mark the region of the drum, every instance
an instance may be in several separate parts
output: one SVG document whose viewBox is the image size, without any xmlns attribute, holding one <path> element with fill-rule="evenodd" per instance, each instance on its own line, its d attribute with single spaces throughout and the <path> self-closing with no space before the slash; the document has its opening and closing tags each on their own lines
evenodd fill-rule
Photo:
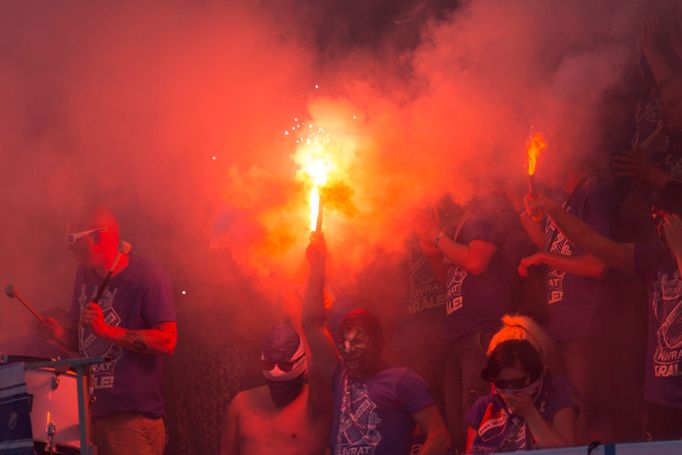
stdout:
<svg viewBox="0 0 682 455">
<path fill-rule="evenodd" d="M 28 393 L 32 395 L 31 424 L 33 440 L 48 443 L 52 436 L 52 442 L 58 446 L 78 449 L 80 445 L 80 440 L 78 410 L 77 375 L 71 371 L 62 372 L 52 368 L 41 368 L 39 369 L 25 369 L 25 379 Z M 84 383 L 87 404 L 87 387 Z"/>
<path fill-rule="evenodd" d="M 4 356 L 0 361 L 0 382 L 4 381 L 19 387 L 25 382 L 25 394 L 29 396 L 30 427 L 35 448 L 41 453 L 48 453 L 47 448 L 51 442 L 55 454 L 66 455 L 79 453 L 80 443 L 80 438 L 78 408 L 78 378 L 76 373 L 64 367 L 55 368 L 51 367 L 32 368 L 31 365 L 40 366 L 46 364 L 50 359 L 25 356 L 13 356 Z M 85 396 L 85 403 L 88 403 L 88 386 L 84 383 L 83 388 Z M 87 378 L 82 379 L 87 383 Z M 19 368 L 18 372 L 15 367 Z"/>
</svg>

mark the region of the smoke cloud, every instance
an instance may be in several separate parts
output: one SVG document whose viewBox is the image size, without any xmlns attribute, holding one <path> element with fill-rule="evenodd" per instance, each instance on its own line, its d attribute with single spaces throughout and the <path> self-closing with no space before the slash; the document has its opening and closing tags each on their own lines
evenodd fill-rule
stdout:
<svg viewBox="0 0 682 455">
<path fill-rule="evenodd" d="M 587 2 L 477 0 L 457 3 L 430 1 L 283 2 L 274 7 L 264 2 L 175 1 L 157 2 L 2 2 L 0 18 L 0 163 L 4 172 L 0 184 L 1 251 L 0 278 L 15 283 L 40 310 L 68 305 L 74 266 L 62 242 L 70 215 L 95 199 L 119 212 L 123 236 L 134 244 L 136 252 L 160 261 L 173 275 L 182 313 L 211 337 L 257 338 L 281 314 L 280 291 L 300 285 L 309 230 L 307 198 L 310 184 L 300 173 L 297 151 L 308 132 L 321 127 L 328 136 L 335 166 L 325 189 L 325 229 L 337 279 L 351 284 L 366 270 L 401 255 L 415 209 L 434 204 L 446 192 L 462 205 L 493 183 L 524 176 L 525 144 L 531 130 L 543 132 L 550 145 L 538 168 L 539 177 L 552 182 L 569 164 L 609 154 L 606 136 L 623 132 L 602 130 L 606 94 L 625 90 L 625 76 L 634 67 L 638 22 L 644 2 L 607 0 Z M 2 339 L 31 331 L 30 316 L 14 302 L 4 301 L 0 311 Z"/>
</svg>

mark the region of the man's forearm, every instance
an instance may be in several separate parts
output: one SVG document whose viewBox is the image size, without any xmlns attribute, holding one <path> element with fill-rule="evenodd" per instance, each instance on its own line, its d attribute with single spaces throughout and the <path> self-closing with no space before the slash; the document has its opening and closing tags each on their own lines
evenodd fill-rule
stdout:
<svg viewBox="0 0 682 455">
<path fill-rule="evenodd" d="M 528 236 L 531 241 L 537 248 L 541 250 L 544 248 L 545 238 L 543 223 L 540 221 L 534 221 L 528 213 L 524 211 L 524 212 L 519 215 L 520 222 L 523 228 L 526 232 Z"/>
<path fill-rule="evenodd" d="M 421 455 L 429 455 L 446 454 L 450 446 L 450 440 L 449 435 L 445 429 L 441 431 L 435 430 L 429 432 L 423 445 L 419 453 Z"/>
<path fill-rule="evenodd" d="M 634 273 L 634 260 L 630 245 L 616 242 L 596 232 L 586 223 L 582 220 L 566 212 L 560 206 L 549 213 L 555 223 L 564 234 L 576 245 L 586 250 L 609 266 L 619 269 L 627 273 Z"/>
<path fill-rule="evenodd" d="M 112 326 L 104 338 L 124 348 L 138 353 L 170 355 L 174 352 L 175 344 L 175 339 L 174 335 L 165 331 L 156 328 L 139 330 L 134 330 L 117 327 Z"/>
<path fill-rule="evenodd" d="M 548 253 L 543 253 L 542 263 L 573 275 L 602 279 L 606 274 L 607 268 L 603 262 L 591 255 L 574 256 L 570 256 Z"/>
<path fill-rule="evenodd" d="M 324 306 L 324 295 L 325 265 L 320 265 L 317 267 L 311 267 L 310 273 L 303 300 L 302 316 L 304 328 L 311 325 L 321 326 L 325 323 Z"/>
</svg>

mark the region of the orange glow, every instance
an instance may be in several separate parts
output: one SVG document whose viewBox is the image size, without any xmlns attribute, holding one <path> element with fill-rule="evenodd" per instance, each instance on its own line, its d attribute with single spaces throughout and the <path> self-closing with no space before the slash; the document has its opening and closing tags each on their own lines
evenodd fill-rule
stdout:
<svg viewBox="0 0 682 455">
<path fill-rule="evenodd" d="M 307 132 L 306 136 L 302 137 L 297 140 L 298 145 L 294 159 L 300 165 L 299 174 L 305 182 L 310 187 L 308 195 L 309 202 L 310 216 L 309 226 L 311 231 L 317 230 L 318 226 L 318 217 L 320 217 L 321 203 L 320 189 L 327 184 L 330 171 L 335 169 L 330 157 L 330 138 L 326 131 L 322 128 L 316 128 L 311 124 L 303 125 L 303 131 Z M 295 128 L 302 128 L 299 123 Z"/>
<path fill-rule="evenodd" d="M 529 142 L 528 149 L 528 175 L 531 176 L 535 175 L 537 164 L 538 159 L 541 153 L 547 146 L 547 144 L 543 136 L 539 133 L 535 133 L 532 137 Z"/>
</svg>

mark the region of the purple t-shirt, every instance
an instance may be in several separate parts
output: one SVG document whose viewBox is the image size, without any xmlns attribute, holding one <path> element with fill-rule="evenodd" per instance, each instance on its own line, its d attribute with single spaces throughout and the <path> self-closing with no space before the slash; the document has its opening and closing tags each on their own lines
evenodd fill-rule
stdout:
<svg viewBox="0 0 682 455">
<path fill-rule="evenodd" d="M 354 381 L 349 378 L 347 368 L 340 361 L 333 375 L 332 386 L 334 397 L 334 410 L 330 441 L 331 453 L 337 455 L 409 455 L 415 423 L 412 415 L 434 402 L 428 391 L 428 387 L 424 380 L 409 368 L 395 367 L 387 368 L 362 381 Z"/>
<path fill-rule="evenodd" d="M 95 401 L 92 407 L 92 417 L 96 418 L 119 412 L 137 412 L 153 418 L 164 416 L 164 402 L 162 392 L 163 356 L 135 353 L 96 336 L 88 329 L 78 326 L 79 351 L 86 357 L 110 357 L 113 361 L 95 366 Z M 111 278 L 98 303 L 102 307 L 106 323 L 134 330 L 150 328 L 162 322 L 176 321 L 176 317 L 172 285 L 166 273 L 157 265 L 139 256 L 131 255 L 128 266 L 121 272 Z M 71 320 L 77 324 L 82 309 L 95 297 L 103 279 L 94 269 L 84 269 L 79 267 L 77 271 L 71 310 Z"/>
<path fill-rule="evenodd" d="M 552 267 L 547 268 L 547 299 L 549 315 L 548 332 L 555 340 L 565 340 L 579 337 L 595 335 L 601 331 L 600 323 L 605 322 L 594 317 L 600 305 L 607 305 L 610 294 L 609 280 L 602 280 L 570 274 Z M 566 211 L 581 219 L 597 232 L 608 237 L 611 233 L 614 205 L 611 187 L 594 177 L 590 176 L 578 185 L 576 189 L 568 198 L 564 205 Z M 548 219 L 545 231 L 545 248 L 546 252 L 567 256 L 574 256 L 586 254 L 584 250 L 577 247 Z"/>
<path fill-rule="evenodd" d="M 454 231 L 448 233 L 459 243 L 466 244 L 475 240 L 485 241 L 498 248 L 486 272 L 479 275 L 473 275 L 460 266 L 452 264 L 445 258 L 444 263 L 452 265 L 448 268 L 446 282 L 447 287 L 446 300 L 447 328 L 446 337 L 450 342 L 479 330 L 498 330 L 502 316 L 508 312 L 511 304 L 511 281 L 515 272 L 505 240 L 509 237 L 509 231 L 513 226 L 513 211 L 502 197 L 492 197 L 475 201 L 467 211 L 458 227 Z"/>
<path fill-rule="evenodd" d="M 647 365 L 645 379 L 645 399 L 652 403 L 669 408 L 682 409 L 682 282 L 677 265 L 668 248 L 661 246 L 634 244 L 634 260 L 635 268 L 638 272 L 647 276 L 650 296 L 648 330 Z"/>
<path fill-rule="evenodd" d="M 502 399 L 495 392 L 478 399 L 466 415 L 466 423 L 477 432 L 472 445 L 472 453 L 477 454 L 484 454 L 522 450 L 530 450 L 536 447 L 532 435 L 524 418 L 508 412 Z M 577 407 L 577 402 L 575 398 L 575 390 L 568 380 L 560 376 L 547 374 L 544 378 L 540 393 L 534 402 L 540 414 L 547 422 L 551 423 L 556 413 L 562 409 L 570 407 Z"/>
</svg>

